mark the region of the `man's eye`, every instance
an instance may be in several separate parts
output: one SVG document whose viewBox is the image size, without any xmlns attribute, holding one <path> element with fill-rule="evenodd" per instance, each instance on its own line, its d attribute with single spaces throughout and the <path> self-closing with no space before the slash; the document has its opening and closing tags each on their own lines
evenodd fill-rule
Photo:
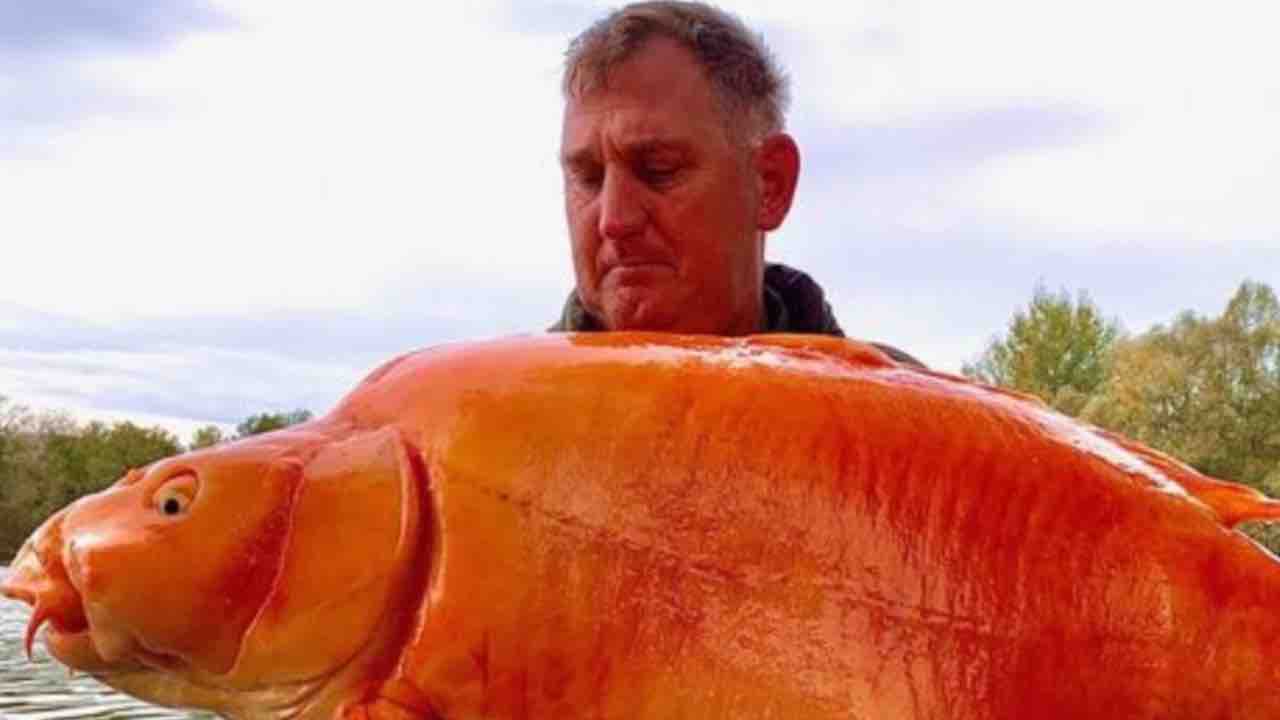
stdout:
<svg viewBox="0 0 1280 720">
<path fill-rule="evenodd" d="M 679 168 L 675 166 L 661 165 L 656 166 L 648 166 L 642 169 L 642 176 L 646 182 L 652 185 L 659 186 L 664 186 L 669 184 L 675 179 L 679 172 Z"/>
<path fill-rule="evenodd" d="M 569 178 L 572 184 L 579 187 L 590 189 L 598 188 L 603 183 L 603 172 L 594 170 L 587 170 L 574 170 L 569 173 Z"/>
</svg>

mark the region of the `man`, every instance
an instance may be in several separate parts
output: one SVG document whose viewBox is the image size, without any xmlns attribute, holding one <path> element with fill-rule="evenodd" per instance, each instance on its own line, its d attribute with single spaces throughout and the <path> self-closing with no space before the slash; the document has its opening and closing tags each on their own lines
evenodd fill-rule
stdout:
<svg viewBox="0 0 1280 720">
<path fill-rule="evenodd" d="M 631 4 L 589 27 L 569 47 L 563 86 L 566 101 L 561 146 L 565 201 L 577 285 L 553 331 L 644 330 L 731 335 L 771 332 L 805 332 L 844 336 L 819 286 L 803 272 L 763 261 L 765 234 L 780 226 L 790 209 L 800 172 L 798 144 L 782 128 L 788 86 L 762 42 L 734 17 L 702 3 L 660 1 Z M 887 346 L 879 346 L 896 359 L 919 364 L 907 354 Z"/>
</svg>

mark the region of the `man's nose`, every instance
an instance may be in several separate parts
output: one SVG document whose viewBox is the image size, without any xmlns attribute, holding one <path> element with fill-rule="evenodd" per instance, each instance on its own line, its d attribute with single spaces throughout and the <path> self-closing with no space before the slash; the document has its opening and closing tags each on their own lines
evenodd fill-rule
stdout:
<svg viewBox="0 0 1280 720">
<path fill-rule="evenodd" d="M 599 231 L 601 236 L 613 239 L 623 238 L 640 232 L 644 227 L 647 217 L 640 193 L 633 179 L 623 172 L 607 172 L 601 191 Z"/>
</svg>

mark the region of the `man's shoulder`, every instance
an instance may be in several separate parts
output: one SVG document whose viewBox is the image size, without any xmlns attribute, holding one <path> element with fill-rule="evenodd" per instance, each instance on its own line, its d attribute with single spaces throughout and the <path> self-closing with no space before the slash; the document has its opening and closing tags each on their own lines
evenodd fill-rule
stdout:
<svg viewBox="0 0 1280 720">
<path fill-rule="evenodd" d="M 765 332 L 808 333 L 845 337 L 845 333 L 839 324 L 820 284 L 804 271 L 779 263 L 768 263 L 765 268 L 764 285 L 766 313 Z M 891 345 L 878 342 L 870 342 L 896 362 L 927 370 L 925 365 L 913 356 Z"/>
<path fill-rule="evenodd" d="M 901 364 L 909 365 L 918 369 L 924 370 L 928 370 L 928 367 L 915 357 L 891 345 L 879 342 L 871 341 L 869 343 L 886 354 L 891 359 Z"/>
<path fill-rule="evenodd" d="M 780 263 L 770 263 L 766 265 L 763 281 L 764 303 L 764 333 L 800 333 L 826 335 L 844 338 L 845 334 L 836 318 L 821 286 L 807 273 Z M 575 291 L 570 291 L 557 321 L 547 328 L 547 332 L 595 332 L 603 329 L 595 318 L 586 310 Z M 913 356 L 894 346 L 878 342 L 870 342 L 896 362 L 924 369 L 928 368 Z"/>
<path fill-rule="evenodd" d="M 602 329 L 593 316 L 588 313 L 582 304 L 575 290 L 570 292 L 562 308 L 561 314 L 556 322 L 547 328 L 547 332 L 569 332 L 598 331 Z"/>
</svg>

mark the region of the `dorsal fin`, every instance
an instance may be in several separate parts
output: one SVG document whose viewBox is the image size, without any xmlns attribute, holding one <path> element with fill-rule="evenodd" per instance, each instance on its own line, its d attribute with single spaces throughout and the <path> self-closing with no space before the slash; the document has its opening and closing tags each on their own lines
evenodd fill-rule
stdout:
<svg viewBox="0 0 1280 720">
<path fill-rule="evenodd" d="M 1205 476 L 1177 459 L 1111 432 L 1095 428 L 1095 432 L 1159 471 L 1212 511 L 1224 526 L 1231 528 L 1248 521 L 1280 521 L 1280 500 L 1275 500 L 1250 487 Z M 837 358 L 854 367 L 869 369 L 903 367 L 874 345 L 842 338 L 808 335 L 768 334 L 748 337 L 749 344 L 757 346 L 771 346 L 794 351 L 816 353 Z M 982 385 L 990 390 L 1046 408 L 1040 398 L 1007 389 Z M 924 370 L 922 374 L 972 384 L 972 380 L 939 372 Z"/>
<path fill-rule="evenodd" d="M 1190 483 L 1183 482 L 1188 492 L 1212 508 L 1226 527 L 1233 527 L 1246 521 L 1280 521 L 1280 501 L 1269 498 L 1251 487 L 1216 480 L 1201 475 L 1197 480 L 1198 486 L 1192 487 Z"/>
<path fill-rule="evenodd" d="M 1253 488 L 1240 484 L 1220 480 L 1204 475 L 1177 459 L 1111 432 L 1098 430 L 1100 434 L 1157 469 L 1181 486 L 1189 494 L 1210 508 L 1217 516 L 1222 524 L 1230 528 L 1247 521 L 1280 521 L 1280 501 L 1269 498 Z"/>
</svg>

